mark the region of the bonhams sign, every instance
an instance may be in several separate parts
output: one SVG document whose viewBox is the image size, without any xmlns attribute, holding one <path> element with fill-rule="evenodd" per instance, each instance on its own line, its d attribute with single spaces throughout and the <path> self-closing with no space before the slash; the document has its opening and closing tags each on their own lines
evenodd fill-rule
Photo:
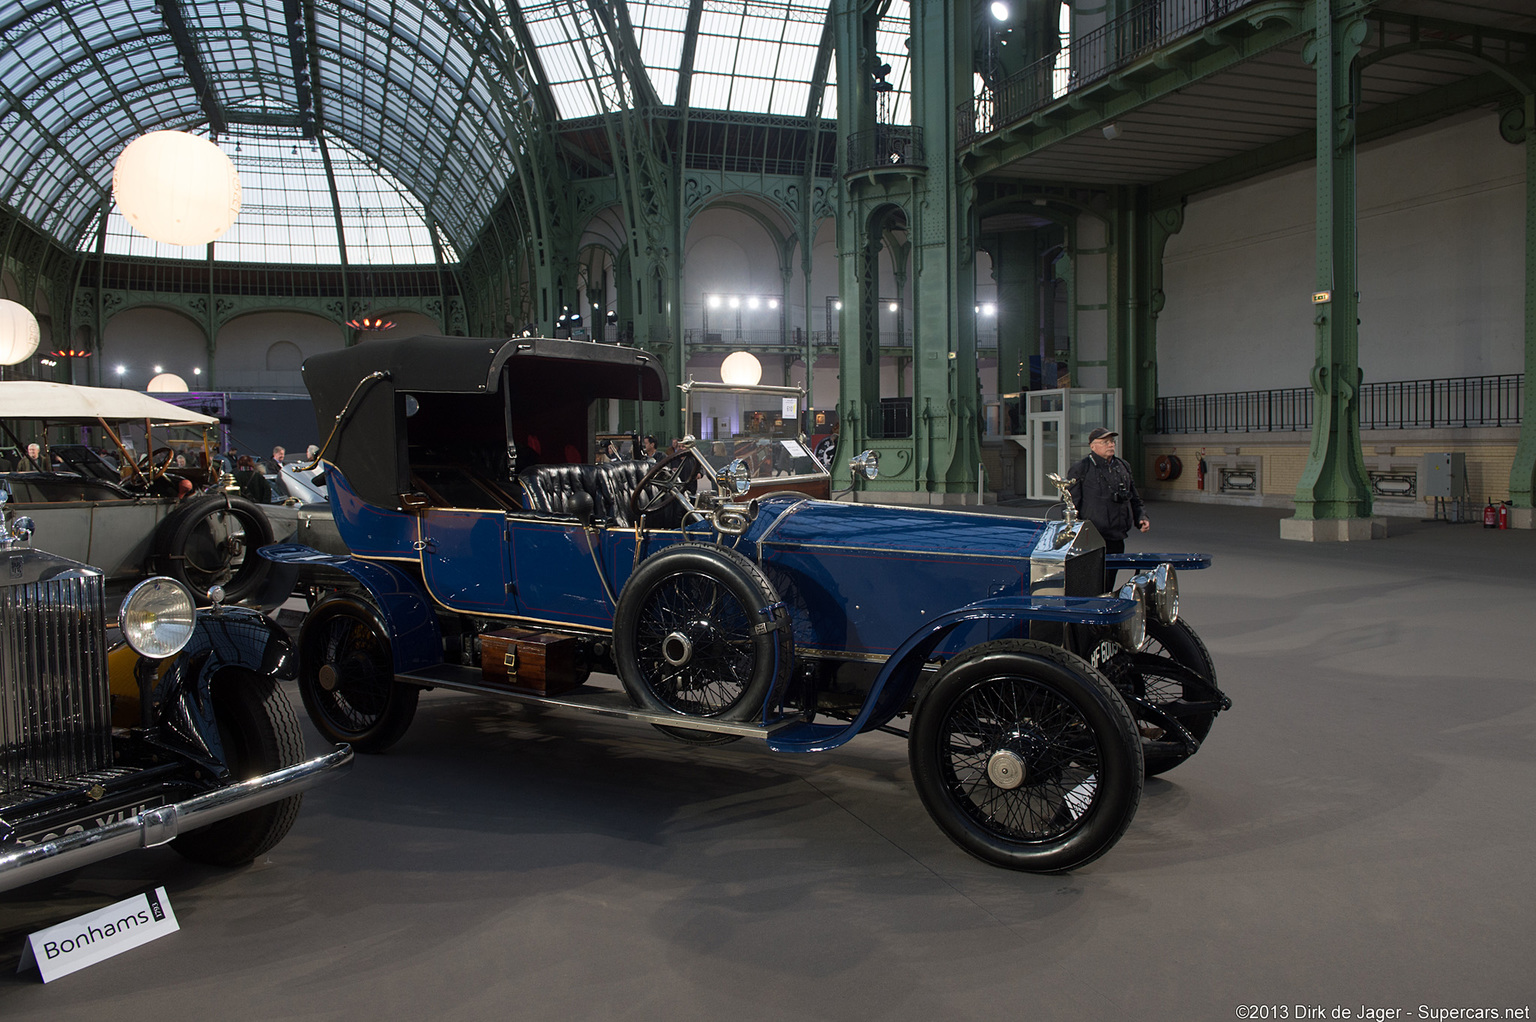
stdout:
<svg viewBox="0 0 1536 1022">
<path fill-rule="evenodd" d="M 17 970 L 22 972 L 35 962 L 45 983 L 116 955 L 179 929 L 164 887 L 154 890 L 31 934 Z"/>
</svg>

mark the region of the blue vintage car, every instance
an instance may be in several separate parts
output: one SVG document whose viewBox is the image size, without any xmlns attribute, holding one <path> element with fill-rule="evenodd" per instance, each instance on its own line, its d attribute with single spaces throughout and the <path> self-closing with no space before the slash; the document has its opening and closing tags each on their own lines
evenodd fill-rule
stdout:
<svg viewBox="0 0 1536 1022">
<path fill-rule="evenodd" d="M 1053 521 L 832 500 L 832 478 L 802 437 L 799 391 L 689 383 L 672 392 L 649 354 L 629 348 L 559 340 L 419 337 L 372 342 L 310 358 L 303 369 L 325 440 L 322 453 L 334 516 L 350 557 L 285 544 L 262 551 L 312 600 L 299 640 L 301 697 L 321 733 L 365 751 L 385 750 L 405 733 L 424 687 L 462 690 L 643 720 L 686 742 L 719 743 L 749 736 L 780 752 L 822 752 L 875 729 L 907 734 L 916 790 L 937 824 L 966 851 L 996 865 L 1044 873 L 1074 869 L 1104 854 L 1132 823 L 1145 775 L 1168 769 L 1194 753 L 1227 703 L 1204 645 L 1177 613 L 1177 570 L 1207 566 L 1203 554 L 1122 554 L 1106 562 L 1135 576 L 1115 594 L 1103 594 L 1106 553 L 1094 527 L 1069 513 Z M 620 403 L 681 400 L 694 436 L 653 460 L 608 460 L 595 443 Z M 876 473 L 872 456 L 852 459 L 853 472 Z M 623 689 L 594 684 L 592 675 L 616 675 Z"/>
</svg>

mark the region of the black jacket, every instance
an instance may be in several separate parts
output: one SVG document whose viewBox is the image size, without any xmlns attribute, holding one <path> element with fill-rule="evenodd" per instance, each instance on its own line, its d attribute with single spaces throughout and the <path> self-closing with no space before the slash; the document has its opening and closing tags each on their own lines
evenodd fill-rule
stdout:
<svg viewBox="0 0 1536 1022">
<path fill-rule="evenodd" d="M 1069 492 L 1081 516 L 1094 524 L 1105 539 L 1124 539 L 1145 516 L 1143 502 L 1135 486 L 1128 463 L 1119 457 L 1105 459 L 1091 453 L 1069 469 L 1068 477 L 1072 482 Z"/>
</svg>

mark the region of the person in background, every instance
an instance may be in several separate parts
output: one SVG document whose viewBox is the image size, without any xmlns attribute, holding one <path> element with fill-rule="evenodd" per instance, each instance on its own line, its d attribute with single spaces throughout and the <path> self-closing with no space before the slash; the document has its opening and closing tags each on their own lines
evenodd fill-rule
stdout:
<svg viewBox="0 0 1536 1022">
<path fill-rule="evenodd" d="M 271 461 L 271 470 L 274 474 L 279 471 L 286 460 L 286 451 L 283 446 L 279 445 L 273 447 Z"/>
<path fill-rule="evenodd" d="M 27 443 L 24 457 L 17 462 L 17 471 L 42 471 L 41 452 L 38 442 Z"/>
<path fill-rule="evenodd" d="M 653 460 L 657 457 L 658 451 L 657 439 L 654 435 L 648 434 L 642 438 L 642 456 L 646 459 Z"/>
<path fill-rule="evenodd" d="M 234 475 L 242 495 L 256 504 L 271 503 L 271 490 L 270 485 L 252 457 L 245 455 L 238 458 Z"/>
<path fill-rule="evenodd" d="M 1106 554 L 1124 552 L 1126 535 L 1134 528 L 1144 533 L 1150 529 L 1143 502 L 1134 483 L 1129 464 L 1116 456 L 1117 433 L 1099 426 L 1089 433 L 1089 454 L 1073 465 L 1067 474 L 1071 484 L 1068 492 L 1081 517 L 1094 524 L 1104 539 Z M 1117 572 L 1106 567 L 1104 583 L 1106 592 L 1113 591 Z"/>
</svg>

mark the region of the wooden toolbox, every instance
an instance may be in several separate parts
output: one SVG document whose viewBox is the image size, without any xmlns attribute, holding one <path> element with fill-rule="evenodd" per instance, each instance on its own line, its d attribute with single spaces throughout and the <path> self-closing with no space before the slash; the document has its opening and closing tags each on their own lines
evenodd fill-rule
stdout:
<svg viewBox="0 0 1536 1022">
<path fill-rule="evenodd" d="M 504 685 L 545 695 L 553 695 L 572 689 L 579 684 L 576 669 L 576 637 L 521 629 L 509 629 L 485 632 L 481 636 L 482 672 L 486 683 Z"/>
</svg>

